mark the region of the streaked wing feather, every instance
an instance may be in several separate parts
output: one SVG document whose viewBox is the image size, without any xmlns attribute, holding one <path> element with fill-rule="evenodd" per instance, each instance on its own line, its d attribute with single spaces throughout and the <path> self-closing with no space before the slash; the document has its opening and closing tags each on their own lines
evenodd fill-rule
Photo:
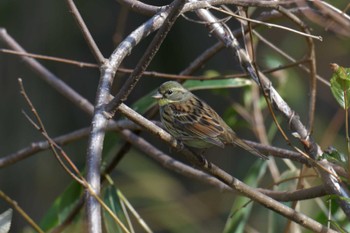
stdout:
<svg viewBox="0 0 350 233">
<path fill-rule="evenodd" d="M 224 147 L 223 141 L 219 140 L 218 136 L 222 134 L 224 130 L 220 123 L 219 117 L 215 111 L 209 106 L 205 103 L 200 101 L 200 100 L 196 98 L 193 100 L 197 102 L 191 104 L 199 105 L 199 108 L 193 109 L 194 108 L 183 107 L 182 108 L 183 104 L 174 106 L 173 110 L 174 112 L 173 116 L 174 122 L 173 122 L 175 127 L 181 129 L 185 135 L 194 135 L 191 137 L 197 137 L 206 141 L 209 143 L 216 145 L 220 147 Z"/>
</svg>

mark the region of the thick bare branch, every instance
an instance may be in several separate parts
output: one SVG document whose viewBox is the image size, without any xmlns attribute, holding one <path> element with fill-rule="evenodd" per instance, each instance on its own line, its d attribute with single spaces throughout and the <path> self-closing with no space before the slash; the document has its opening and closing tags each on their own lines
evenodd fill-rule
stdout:
<svg viewBox="0 0 350 233">
<path fill-rule="evenodd" d="M 181 152 L 185 157 L 189 161 L 195 165 L 201 168 L 208 173 L 221 180 L 227 185 L 237 191 L 243 195 L 248 197 L 257 202 L 303 226 L 314 231 L 318 232 L 322 231 L 327 232 L 336 232 L 323 226 L 317 222 L 298 212 L 284 205 L 261 193 L 256 192 L 254 189 L 246 185 L 240 181 L 219 168 L 202 157 L 194 154 L 190 151 L 185 148 Z M 132 110 L 122 103 L 119 108 L 119 111 L 131 120 L 145 128 L 165 141 L 171 146 L 178 149 L 179 144 L 176 140 L 165 131 Z M 135 137 L 131 140 L 136 140 Z"/>
<path fill-rule="evenodd" d="M 23 160 L 41 151 L 47 150 L 50 146 L 47 141 L 41 141 L 32 143 L 27 147 L 26 147 L 8 155 L 4 156 L 0 158 L 0 168 L 2 168 L 13 164 Z M 59 145 L 65 145 L 81 139 L 82 138 L 87 137 L 90 131 L 90 127 L 86 127 L 57 137 L 52 140 Z M 114 131 L 119 129 L 124 128 L 132 130 L 137 130 L 141 128 L 128 120 L 121 120 L 123 121 L 113 122 L 109 123 L 106 130 L 110 130 Z"/>
<path fill-rule="evenodd" d="M 42 79 L 55 89 L 62 95 L 67 97 L 73 103 L 84 111 L 91 114 L 93 111 L 93 107 L 89 101 L 75 91 L 51 72 L 33 58 L 26 57 L 22 57 L 24 64 L 34 71 Z M 21 52 L 26 52 L 11 36 L 7 34 L 6 30 L 4 28 L 0 28 L 0 39 L 5 45 L 14 50 Z"/>
<path fill-rule="evenodd" d="M 221 22 L 206 9 L 198 9 L 196 12 L 199 18 L 206 22 L 211 32 L 216 36 L 218 40 L 225 44 L 226 47 L 232 50 L 237 57 L 241 66 L 262 89 L 269 98 L 272 104 L 287 120 L 292 130 L 304 147 L 310 157 L 314 159 L 322 155 L 322 151 L 317 143 L 313 139 L 308 131 L 301 121 L 299 116 L 295 113 L 274 88 L 268 78 L 260 72 L 255 70 L 247 53 L 242 49 L 237 40 L 233 35 L 228 27 L 225 23 Z M 325 167 L 316 166 L 324 179 L 328 173 L 329 179 L 325 179 L 325 185 L 330 186 L 326 188 L 331 194 L 334 194 L 348 198 L 350 197 L 348 194 L 349 192 L 345 186 L 341 184 L 339 177 L 334 177 L 335 173 L 329 170 L 326 170 Z M 339 198 L 339 203 L 347 216 L 350 220 L 350 203 Z M 285 12 L 283 8 L 279 5 L 278 9 Z M 317 165 L 317 162 L 313 164 Z"/>
<path fill-rule="evenodd" d="M 101 77 L 97 95 L 87 160 L 89 165 L 88 170 L 88 177 L 98 192 L 100 183 L 100 173 L 99 168 L 102 150 L 102 144 L 104 137 L 104 132 L 108 127 L 108 118 L 105 113 L 105 107 L 109 100 L 110 88 L 113 81 L 114 75 L 122 61 L 141 40 L 164 24 L 164 20 L 170 11 L 168 7 L 155 7 L 140 4 L 139 8 L 149 14 L 156 14 L 147 22 L 138 28 L 125 39 L 104 64 L 102 68 Z M 308 153 L 316 157 L 322 153 L 319 147 L 310 136 L 310 132 L 302 123 L 299 117 L 279 95 L 266 77 L 260 74 L 261 79 L 251 64 L 248 56 L 231 37 L 231 31 L 221 22 L 216 21 L 215 17 L 210 16 L 210 12 L 204 9 L 199 9 L 199 15 L 209 22 L 207 26 L 211 28 L 211 32 L 219 38 L 220 42 L 216 44 L 212 51 L 216 52 L 224 46 L 228 47 L 238 55 L 243 67 L 263 89 L 268 94 L 273 105 L 287 120 L 291 127 L 291 131 L 295 132 Z M 314 231 L 333 232 L 307 217 L 279 203 L 249 187 L 201 157 L 194 154 L 184 149 L 183 154 L 189 161 L 201 168 L 207 173 L 200 171 L 191 175 L 198 178 L 204 175 L 207 182 L 222 188 L 230 190 L 229 186 L 240 193 L 273 210 Z M 282 198 L 298 198 L 305 197 L 308 191 L 323 195 L 332 193 L 349 197 L 348 189 L 334 176 L 335 172 L 327 161 L 322 161 L 322 166 L 331 172 L 319 169 L 322 178 L 325 182 L 324 186 L 316 187 L 312 190 L 299 190 L 288 193 L 273 193 L 266 190 L 259 190 L 263 193 L 273 196 L 277 199 L 286 200 Z M 46 81 L 63 95 L 86 112 L 92 115 L 94 107 L 80 95 L 38 63 L 34 59 L 26 57 L 22 59 Z M 126 92 L 120 92 L 122 97 L 118 97 L 114 108 L 119 110 L 128 117 L 155 134 L 175 148 L 180 144 L 153 123 L 148 121 L 126 106 L 119 101 L 129 94 L 132 89 L 127 85 Z M 135 146 L 153 155 L 163 154 L 156 149 L 151 147 L 143 138 L 137 136 L 128 130 L 122 130 L 121 134 L 133 142 Z M 285 157 L 296 160 L 301 163 L 307 163 L 307 159 L 289 151 L 283 151 L 277 148 L 267 147 L 260 145 L 254 145 L 260 149 L 268 151 L 276 156 Z M 225 3 L 232 4 L 232 2 L 221 0 L 212 0 L 186 3 L 183 12 L 209 6 L 209 4 L 220 4 Z M 238 1 L 233 4 L 248 6 L 261 6 L 279 9 L 278 3 L 269 1 Z M 0 29 L 0 39 L 15 50 L 24 51 L 18 44 L 7 35 L 5 29 Z M 198 64 L 202 64 L 209 56 L 204 56 L 199 58 L 197 63 L 183 73 L 191 72 L 199 67 Z M 339 200 L 345 213 L 350 217 L 350 207 L 345 201 Z M 97 221 L 96 226 L 91 226 L 91 232 L 100 232 L 101 224 Z M 143 66 L 148 64 L 140 62 L 140 69 L 134 71 L 136 76 L 144 71 Z M 100 214 L 96 212 L 90 215 L 90 220 L 96 217 Z M 102 55 L 95 55 L 101 64 L 103 59 Z M 311 106 L 309 116 L 313 119 L 313 111 Z M 42 149 L 44 145 L 37 144 L 37 150 Z M 91 209 L 98 206 L 98 203 L 87 207 Z M 313 96 L 310 100 L 310 106 L 314 105 Z M 17 154 L 25 154 L 29 151 L 21 151 Z M 168 160 L 165 165 L 175 162 Z M 170 170 L 179 168 L 169 166 Z M 81 29 L 86 25 L 80 23 Z M 91 46 L 94 41 L 87 42 Z M 164 157 L 163 163 L 169 158 Z M 129 8 L 133 5 L 128 2 Z M 315 91 L 315 85 L 311 90 Z M 310 55 L 314 56 L 311 50 Z M 313 125 L 311 120 L 309 125 Z"/>
<path fill-rule="evenodd" d="M 170 10 L 167 16 L 162 25 L 159 29 L 156 35 L 139 61 L 133 72 L 123 86 L 116 96 L 110 102 L 106 107 L 105 111 L 111 113 L 112 117 L 120 104 L 125 101 L 129 95 L 136 85 L 137 83 L 159 49 L 162 43 L 166 37 L 171 28 L 180 14 L 183 7 L 186 1 L 184 0 L 175 0 L 170 6 Z"/>
</svg>

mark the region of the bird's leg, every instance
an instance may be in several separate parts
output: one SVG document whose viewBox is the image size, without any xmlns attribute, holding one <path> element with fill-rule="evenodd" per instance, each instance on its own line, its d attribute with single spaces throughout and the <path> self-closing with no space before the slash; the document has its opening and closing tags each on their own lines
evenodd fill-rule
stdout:
<svg viewBox="0 0 350 233">
<path fill-rule="evenodd" d="M 203 168 L 207 168 L 211 167 L 211 164 L 203 155 L 205 151 L 205 149 L 199 149 L 189 148 L 187 147 L 193 154 L 195 157 L 196 162 L 192 164 L 196 167 L 201 170 L 203 170 Z"/>
<path fill-rule="evenodd" d="M 177 140 L 177 144 L 176 148 L 177 152 L 178 152 L 184 149 L 185 146 L 183 142 L 179 140 Z"/>
<path fill-rule="evenodd" d="M 176 143 L 176 146 L 175 151 L 178 152 L 179 152 L 184 149 L 185 146 L 181 140 L 178 140 L 174 139 L 172 143 L 172 144 Z M 172 152 L 173 147 L 170 147 L 170 152 Z"/>
</svg>

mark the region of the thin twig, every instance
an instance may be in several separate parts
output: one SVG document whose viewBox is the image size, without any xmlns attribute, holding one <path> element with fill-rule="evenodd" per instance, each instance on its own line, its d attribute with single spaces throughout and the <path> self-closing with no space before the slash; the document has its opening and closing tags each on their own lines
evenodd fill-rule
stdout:
<svg viewBox="0 0 350 233">
<path fill-rule="evenodd" d="M 117 193 L 123 204 L 124 203 L 126 205 L 129 210 L 134 216 L 142 227 L 147 233 L 151 233 L 153 232 L 146 223 L 143 219 L 137 212 L 127 199 L 122 193 L 119 189 L 117 192 Z"/>
<path fill-rule="evenodd" d="M 86 67 L 91 68 L 98 68 L 98 66 L 97 64 L 82 62 L 74 60 L 56 57 L 44 55 L 37 54 L 24 52 L 19 52 L 14 50 L 4 49 L 0 49 L 0 52 L 10 54 L 22 56 L 29 57 L 37 59 L 45 60 L 63 63 L 77 66 L 82 68 Z"/>
<path fill-rule="evenodd" d="M 14 208 L 25 220 L 34 230 L 40 233 L 44 233 L 44 232 L 40 227 L 40 226 L 36 224 L 32 218 L 21 208 L 17 202 L 13 200 L 2 191 L 0 189 L 0 198 L 1 198 Z"/>
<path fill-rule="evenodd" d="M 179 74 L 173 74 L 165 73 L 154 71 L 144 71 L 143 74 L 144 77 L 150 77 L 170 79 L 178 79 L 184 80 L 188 79 L 201 80 L 207 80 L 224 79 L 231 78 L 246 77 L 248 73 L 242 73 L 223 75 L 212 76 L 210 77 L 198 75 L 189 75 L 200 68 L 213 56 L 224 48 L 223 43 L 219 42 L 206 50 L 192 62 L 189 66 Z M 70 59 L 57 57 L 24 52 L 20 52 L 15 50 L 4 49 L 0 49 L 0 52 L 10 54 L 44 60 L 59 62 L 84 68 L 99 68 L 98 64 L 83 62 L 79 61 Z M 294 67 L 304 63 L 309 62 L 309 59 L 304 59 L 284 65 L 280 65 L 276 67 L 263 70 L 261 72 L 265 74 L 272 73 L 281 70 Z M 133 73 L 134 69 L 123 68 L 119 67 L 117 70 L 118 73 L 129 74 Z"/>
<path fill-rule="evenodd" d="M 318 197 L 326 196 L 328 194 L 327 193 L 324 186 L 320 185 L 321 186 L 315 186 L 315 187 L 298 190 L 288 191 L 275 191 L 268 189 L 262 189 L 258 188 L 257 190 L 267 195 L 276 200 L 283 202 L 288 201 L 288 202 L 293 201 L 299 201 L 303 200 L 312 199 Z"/>
<path fill-rule="evenodd" d="M 113 35 L 113 39 L 114 45 L 118 45 L 122 40 L 123 39 L 126 27 L 129 24 L 127 23 L 129 12 L 130 10 L 126 7 L 125 6 L 121 6 L 119 9 L 118 16 L 116 19 L 116 24 L 115 31 Z"/>
<path fill-rule="evenodd" d="M 43 141 L 33 142 L 28 146 L 8 155 L 6 155 L 0 158 L 0 168 L 8 166 L 18 162 L 29 157 L 30 156 L 35 154 L 41 151 L 49 149 L 50 147 L 49 143 L 45 140 Z M 90 127 L 86 127 L 81 129 L 73 131 L 69 133 L 56 137 L 52 139 L 57 145 L 65 145 L 73 142 L 79 140 L 84 137 L 87 137 L 90 131 Z M 141 128 L 128 120 L 122 120 L 115 122 L 109 124 L 106 129 L 108 131 L 114 131 L 120 128 L 124 128 L 132 130 L 138 130 Z"/>
<path fill-rule="evenodd" d="M 73 1 L 74 0 L 67 0 L 67 4 L 70 10 L 84 37 L 87 42 L 88 46 L 89 46 L 91 51 L 95 57 L 96 61 L 101 65 L 104 63 L 105 59 L 94 40 L 79 12 Z"/>
<path fill-rule="evenodd" d="M 132 0 L 117 0 L 120 4 L 137 13 L 148 16 L 152 16 L 158 12 L 159 11 L 168 6 L 165 6 L 161 7 L 148 4 L 142 2 L 137 0 L 138 1 Z"/>
<path fill-rule="evenodd" d="M 93 115 L 92 123 L 92 127 L 88 143 L 87 162 L 87 180 L 94 190 L 95 193 L 99 194 L 100 190 L 100 167 L 102 156 L 102 152 L 105 130 L 108 120 L 106 117 L 105 113 L 115 109 L 110 107 L 106 112 L 105 105 L 108 100 L 110 93 L 110 89 L 113 82 L 115 72 L 121 63 L 123 59 L 140 40 L 141 38 L 145 37 L 151 32 L 161 26 L 167 16 L 170 15 L 170 19 L 176 19 L 184 3 L 183 0 L 179 0 L 174 2 L 174 6 L 167 11 L 161 12 L 153 17 L 127 37 L 124 41 L 120 43 L 118 47 L 102 67 L 100 80 L 96 95 L 95 111 Z M 101 212 L 99 204 L 95 199 L 87 195 L 86 205 L 88 229 L 90 233 L 98 233 L 102 231 L 101 220 Z M 144 69 L 142 67 L 144 64 L 147 68 L 147 63 L 152 60 L 148 58 L 144 58 L 145 63 L 140 61 L 142 65 L 139 69 L 140 73 L 134 71 L 136 77 L 128 80 L 129 83 L 124 85 L 125 89 L 118 93 L 121 93 L 119 97 L 117 96 L 116 106 L 120 103 L 119 101 L 130 93 L 133 85 L 135 85 Z M 165 26 L 164 25 L 163 30 L 154 41 L 158 41 L 157 43 L 163 40 L 169 27 Z M 157 44 L 151 44 L 149 52 L 157 52 Z M 173 22 L 168 24 L 171 26 Z M 132 41 L 136 43 L 131 43 Z"/>
<path fill-rule="evenodd" d="M 309 48 L 308 53 L 308 58 L 310 62 L 310 81 L 309 106 L 308 123 L 307 127 L 309 131 L 309 134 L 312 134 L 314 122 L 315 113 L 316 97 L 316 86 L 317 82 L 316 77 L 317 72 L 316 69 L 315 45 L 311 37 L 306 37 L 306 40 Z M 310 30 L 309 30 L 303 22 L 296 16 L 292 13 L 282 7 L 281 6 L 278 10 L 284 15 L 301 28 L 305 33 L 306 34 L 311 34 Z"/>
<path fill-rule="evenodd" d="M 175 0 L 170 6 L 170 11 L 162 26 L 159 29 L 156 35 L 148 47 L 132 73 L 116 96 L 110 102 L 106 107 L 106 112 L 110 113 L 112 117 L 113 116 L 119 105 L 126 100 L 128 96 L 134 88 L 144 72 L 152 60 L 162 44 L 173 25 L 180 14 L 183 7 L 186 2 L 185 0 Z"/>
<path fill-rule="evenodd" d="M 83 176 L 75 165 L 70 159 L 69 157 L 61 147 L 56 144 L 48 134 L 42 121 L 36 109 L 26 93 L 21 79 L 19 79 L 20 91 L 22 95 L 26 101 L 35 117 L 38 124 L 35 123 L 27 114 L 25 115 L 34 127 L 41 132 L 48 142 L 52 151 L 60 164 L 69 175 L 76 181 L 80 184 L 84 186 L 91 196 L 93 196 L 96 200 L 110 215 L 114 220 L 121 228 L 125 233 L 130 233 L 129 231 L 115 214 L 101 199 L 95 192 L 89 183 L 85 180 Z M 64 160 L 68 163 L 69 167 L 65 165 L 64 161 L 60 158 L 62 156 Z M 59 152 L 58 154 L 57 149 Z M 69 170 L 72 169 L 73 171 Z"/>
<path fill-rule="evenodd" d="M 93 107 L 90 102 L 57 77 L 51 72 L 46 68 L 34 59 L 27 57 L 22 57 L 24 64 L 31 68 L 34 72 L 38 74 L 38 76 L 59 92 L 61 95 L 66 97 L 77 106 L 84 111 L 91 114 L 93 111 Z M 10 48 L 17 51 L 22 52 L 26 52 L 6 31 L 4 28 L 0 28 L 0 40 L 6 44 Z"/>
<path fill-rule="evenodd" d="M 310 37 L 322 41 L 322 37 L 320 36 L 316 36 L 306 33 L 295 30 L 288 27 L 285 27 L 280 25 L 264 22 L 257 20 L 256 20 L 238 15 L 218 7 L 211 6 L 210 8 L 223 13 L 227 14 L 236 18 L 239 19 L 251 22 L 252 23 L 261 24 L 266 26 L 270 28 L 277 28 L 292 32 L 297 34 L 302 35 L 306 37 Z"/>
<path fill-rule="evenodd" d="M 292 131 L 294 131 L 294 135 L 303 145 L 307 153 L 304 152 L 295 146 L 293 148 L 307 158 L 311 155 L 310 162 L 317 167 L 319 172 L 320 172 L 324 182 L 327 186 L 329 193 L 335 194 L 349 198 L 349 192 L 333 169 L 329 168 L 328 163 L 326 167 L 322 163 L 314 162 L 311 158 L 315 159 L 323 153 L 317 142 L 316 144 L 306 128 L 300 120 L 300 118 L 289 106 L 282 98 L 272 85 L 272 84 L 264 75 L 259 73 L 255 66 L 254 68 L 247 53 L 242 49 L 237 40 L 232 34 L 227 25 L 218 22 L 215 16 L 205 9 L 199 9 L 194 12 L 204 21 L 207 21 L 210 31 L 221 41 L 236 54 L 241 65 L 244 70 L 249 73 L 250 77 L 262 88 L 267 103 L 271 102 L 276 109 L 281 112 L 284 117 L 288 120 Z M 350 205 L 348 202 L 338 199 L 339 202 L 345 214 L 350 218 Z M 274 119 L 275 122 L 281 133 L 283 132 L 275 117 Z M 287 142 L 289 141 L 285 134 L 282 133 Z M 271 113 L 272 113 L 271 104 L 268 104 Z M 221 172 L 220 175 L 225 176 Z"/>
<path fill-rule="evenodd" d="M 265 144 L 269 144 L 266 130 L 263 119 L 262 113 L 259 102 L 259 88 L 255 86 L 252 89 L 252 95 L 254 99 L 253 101 L 254 117 L 254 121 L 256 125 L 257 132 L 259 136 L 260 141 Z M 254 45 L 252 32 L 253 30 L 252 25 L 250 21 L 242 21 L 241 19 L 242 23 L 240 24 L 247 26 L 249 34 L 248 33 L 251 47 L 250 45 L 250 50 L 252 54 L 252 63 L 256 71 L 257 69 L 258 71 L 257 65 Z M 276 181 L 280 175 L 280 172 L 274 158 L 272 158 L 267 162 L 269 170 L 274 181 Z M 247 18 L 248 14 L 247 9 L 245 12 L 245 18 Z"/>
<path fill-rule="evenodd" d="M 252 32 L 263 42 L 278 53 L 280 54 L 288 60 L 292 62 L 296 62 L 296 59 L 293 58 L 289 55 L 273 44 L 266 39 L 258 33 L 255 31 Z M 316 77 L 320 82 L 328 87 L 330 87 L 330 83 L 324 78 L 319 75 L 316 74 Z M 309 73 L 311 72 L 309 68 L 308 68 L 304 65 L 301 63 L 299 66 L 301 69 Z"/>
<path fill-rule="evenodd" d="M 203 158 L 193 154 L 192 152 L 185 149 L 181 151 L 184 156 L 187 159 L 195 165 L 205 170 L 205 171 L 218 178 L 235 190 L 265 206 L 292 220 L 309 229 L 316 231 L 320 231 L 325 230 L 325 231 L 334 232 L 333 230 L 326 228 L 315 221 L 302 214 L 299 213 L 275 201 L 260 193 L 256 193 L 253 189 L 243 183 L 225 172 L 213 164 Z M 166 141 L 170 145 L 175 148 L 178 148 L 179 143 L 165 131 L 157 126 L 154 125 L 146 119 L 136 113 L 131 113 L 131 109 L 126 106 L 122 104 L 118 109 L 131 120 L 132 120 L 136 123 L 141 125 L 154 134 Z M 139 137 L 135 138 L 133 134 L 129 131 L 123 129 L 123 137 L 127 133 L 131 136 L 127 139 L 131 144 L 135 141 L 139 142 L 142 140 Z"/>
<path fill-rule="evenodd" d="M 297 190 L 302 189 L 303 189 L 304 184 L 303 183 L 304 176 L 303 175 L 304 166 L 301 166 L 300 170 L 299 168 L 299 175 L 297 179 L 297 183 L 296 188 Z M 292 222 L 291 220 L 288 220 L 286 224 L 284 229 L 284 233 L 286 233 L 291 232 Z M 296 200 L 291 203 L 291 208 L 292 208 L 296 210 L 297 208 L 298 200 Z"/>
</svg>

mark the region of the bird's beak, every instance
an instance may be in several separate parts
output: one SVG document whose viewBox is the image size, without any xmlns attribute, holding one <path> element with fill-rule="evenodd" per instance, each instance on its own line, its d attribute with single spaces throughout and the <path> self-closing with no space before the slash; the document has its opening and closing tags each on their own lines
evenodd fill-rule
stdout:
<svg viewBox="0 0 350 233">
<path fill-rule="evenodd" d="M 158 91 L 156 94 L 152 96 L 154 99 L 159 99 L 163 98 L 163 97 Z"/>
</svg>

